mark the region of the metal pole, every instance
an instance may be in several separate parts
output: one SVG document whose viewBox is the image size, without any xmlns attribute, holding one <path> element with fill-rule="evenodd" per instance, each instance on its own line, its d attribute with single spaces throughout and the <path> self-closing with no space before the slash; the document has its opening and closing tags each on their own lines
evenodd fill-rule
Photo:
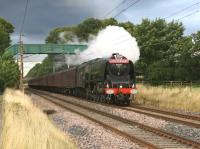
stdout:
<svg viewBox="0 0 200 149">
<path fill-rule="evenodd" d="M 55 66 L 56 64 L 55 59 L 55 55 L 54 57 L 52 53 L 53 66 L 53 73 L 55 73 Z"/>
<path fill-rule="evenodd" d="M 23 92 L 24 91 L 23 78 L 24 71 L 23 68 L 23 51 L 24 53 L 23 47 L 22 34 L 20 34 L 20 88 Z"/>
</svg>

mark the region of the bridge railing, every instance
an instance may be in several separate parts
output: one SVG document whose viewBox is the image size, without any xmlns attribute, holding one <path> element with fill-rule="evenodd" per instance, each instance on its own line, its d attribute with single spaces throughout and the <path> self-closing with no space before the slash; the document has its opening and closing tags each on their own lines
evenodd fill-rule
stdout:
<svg viewBox="0 0 200 149">
<path fill-rule="evenodd" d="M 82 51 L 88 48 L 88 46 L 87 45 L 75 44 L 24 44 L 24 54 L 75 54 L 77 50 L 78 51 Z M 7 49 L 5 50 L 10 52 L 14 55 L 18 54 L 20 50 L 19 49 L 20 47 L 18 43 L 7 48 Z"/>
</svg>

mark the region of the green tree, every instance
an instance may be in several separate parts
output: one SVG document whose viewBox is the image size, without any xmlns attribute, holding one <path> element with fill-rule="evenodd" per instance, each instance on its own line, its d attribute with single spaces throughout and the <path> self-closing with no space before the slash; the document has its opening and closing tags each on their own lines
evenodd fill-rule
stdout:
<svg viewBox="0 0 200 149">
<path fill-rule="evenodd" d="M 31 78 L 35 76 L 36 77 L 37 77 L 37 73 L 41 64 L 39 63 L 37 63 L 28 73 L 26 76 L 26 78 Z"/>
<path fill-rule="evenodd" d="M 2 90 L 7 87 L 16 87 L 18 83 L 19 79 L 19 68 L 17 64 L 14 60 L 12 55 L 10 53 L 6 52 L 1 56 L 0 57 L 0 90 Z"/>
<path fill-rule="evenodd" d="M 8 47 L 10 44 L 10 38 L 8 33 L 3 31 L 4 30 L 0 29 L 0 55 L 2 55 L 6 47 Z"/>
<path fill-rule="evenodd" d="M 0 16 L 0 28 L 5 32 L 9 33 L 13 33 L 14 31 L 14 26 L 13 25 L 2 18 Z"/>
<path fill-rule="evenodd" d="M 119 23 L 119 26 L 123 27 L 123 28 L 129 32 L 132 36 L 134 36 L 135 28 L 134 24 L 130 22 L 122 22 L 124 23 Z"/>
<path fill-rule="evenodd" d="M 48 55 L 43 61 L 40 65 L 39 63 L 34 66 L 28 73 L 26 77 L 28 78 L 37 77 L 48 74 L 51 74 L 53 71 L 53 66 L 54 56 L 52 55 Z"/>
<path fill-rule="evenodd" d="M 4 51 L 6 47 L 8 47 L 10 43 L 10 34 L 13 33 L 14 29 L 13 25 L 8 22 L 2 18 L 0 16 L 0 55 L 3 54 Z"/>
<path fill-rule="evenodd" d="M 75 32 L 77 36 L 78 36 L 81 41 L 88 41 L 90 35 L 96 35 L 101 28 L 102 30 L 102 22 L 98 19 L 92 18 L 88 18 L 90 19 L 87 19 L 81 23 L 77 26 Z"/>
<path fill-rule="evenodd" d="M 179 40 L 183 38 L 183 34 L 184 28 L 182 24 L 182 23 L 172 21 L 172 22 L 168 23 L 164 20 L 162 19 L 158 19 L 151 21 L 147 19 L 144 19 L 141 24 L 135 26 L 134 32 L 134 36 L 135 35 L 140 48 L 140 59 L 137 63 L 136 66 L 141 75 L 145 75 L 145 79 L 151 80 L 154 78 L 151 78 L 152 74 L 148 74 L 151 72 L 151 67 L 153 70 L 153 66 L 156 66 L 158 71 L 158 67 L 165 67 L 170 68 L 170 72 L 174 73 L 173 72 L 175 63 L 174 62 L 174 57 L 176 54 L 176 44 Z M 173 79 L 172 75 L 169 75 L 172 77 L 166 77 L 169 79 Z M 154 77 L 155 79 L 155 75 L 153 75 Z M 164 60 L 165 62 L 162 61 Z M 167 65 L 166 63 L 167 60 Z"/>
<path fill-rule="evenodd" d="M 60 32 L 58 28 L 57 28 L 53 30 L 49 33 L 49 35 L 46 39 L 46 43 L 57 43 L 59 39 L 59 32 Z"/>
<path fill-rule="evenodd" d="M 74 41 L 74 39 L 75 39 L 80 42 L 83 41 L 88 41 L 91 34 L 92 35 L 96 35 L 99 31 L 107 26 L 112 25 L 118 25 L 123 27 L 129 32 L 132 34 L 133 34 L 134 26 L 131 22 L 119 23 L 113 18 L 112 18 L 101 20 L 93 18 L 90 18 L 85 20 L 76 26 L 72 26 L 68 27 L 69 26 L 58 28 L 57 28 L 51 31 L 46 39 L 46 43 L 70 43 Z"/>
<path fill-rule="evenodd" d="M 160 60 L 162 61 L 158 61 L 153 63 L 147 68 L 146 75 L 146 81 L 147 81 L 151 84 L 157 85 L 161 84 L 165 81 L 173 80 L 173 75 L 174 71 L 173 67 L 170 66 L 170 61 L 164 60 Z"/>
<path fill-rule="evenodd" d="M 10 35 L 14 30 L 14 29 L 13 25 L 8 22 L 2 18 L 0 16 L 0 92 L 1 92 L 7 87 L 14 87 L 18 84 L 19 76 L 19 70 L 18 66 L 15 62 L 12 55 L 10 53 L 6 52 L 4 52 L 6 47 L 7 48 L 10 44 Z"/>
<path fill-rule="evenodd" d="M 176 69 L 175 73 L 176 77 L 177 80 L 194 81 L 200 81 L 200 31 L 196 33 L 195 33 L 190 36 L 186 37 L 181 41 L 181 45 L 179 48 L 176 65 Z"/>
<path fill-rule="evenodd" d="M 75 32 L 75 27 L 63 27 L 61 28 L 57 28 L 51 31 L 46 39 L 46 43 L 56 43 L 56 44 L 60 43 L 64 43 L 71 42 L 76 35 Z"/>
<path fill-rule="evenodd" d="M 108 18 L 108 19 L 101 20 L 102 24 L 102 28 L 106 28 L 104 27 L 111 25 L 117 26 L 118 25 L 118 21 L 116 19 L 112 18 Z"/>
</svg>

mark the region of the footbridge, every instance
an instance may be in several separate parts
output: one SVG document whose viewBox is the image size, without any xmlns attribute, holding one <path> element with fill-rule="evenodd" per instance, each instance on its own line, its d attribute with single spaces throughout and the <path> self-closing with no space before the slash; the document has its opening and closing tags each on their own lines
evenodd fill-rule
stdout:
<svg viewBox="0 0 200 149">
<path fill-rule="evenodd" d="M 24 44 L 23 47 L 24 51 L 22 52 L 25 54 L 76 54 L 76 51 L 80 51 L 80 52 L 86 49 L 87 49 L 88 46 L 87 45 L 77 44 Z M 6 49 L 6 51 L 7 51 L 13 54 L 14 55 L 18 55 L 16 54 L 20 53 L 20 45 L 18 44 L 14 44 Z"/>
</svg>

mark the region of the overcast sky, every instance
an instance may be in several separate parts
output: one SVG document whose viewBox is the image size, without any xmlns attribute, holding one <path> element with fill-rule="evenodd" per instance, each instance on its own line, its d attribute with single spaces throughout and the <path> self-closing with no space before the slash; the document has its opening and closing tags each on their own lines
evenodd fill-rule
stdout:
<svg viewBox="0 0 200 149">
<path fill-rule="evenodd" d="M 44 38 L 48 35 L 49 31 L 56 27 L 66 26 L 71 25 L 75 25 L 79 23 L 85 19 L 91 17 L 101 18 L 120 3 L 124 0 L 59 0 L 29 0 L 28 11 L 24 27 L 25 43 L 44 43 Z M 139 2 L 131 7 L 126 11 L 122 13 L 116 19 L 120 21 L 130 21 L 136 24 L 140 23 L 143 18 L 147 18 L 154 19 L 159 17 L 164 18 L 174 13 L 200 1 L 200 0 L 140 0 Z M 16 43 L 18 40 L 18 36 L 25 8 L 26 0 L 0 0 L 0 16 L 11 22 L 15 27 L 15 32 L 12 36 L 13 43 Z M 178 19 L 188 15 L 194 14 L 181 20 L 184 24 L 186 30 L 185 33 L 188 34 L 195 32 L 200 29 L 200 12 L 197 11 L 200 10 L 200 3 L 188 9 L 166 20 Z M 112 17 L 125 8 L 131 4 L 134 0 L 125 0 L 124 3 L 109 15 L 106 17 Z"/>
<path fill-rule="evenodd" d="M 105 18 L 109 18 L 114 16 L 137 0 L 29 0 L 28 8 L 28 12 L 26 18 L 24 26 L 24 43 L 44 43 L 47 36 L 49 32 L 53 29 L 57 27 L 75 25 L 87 18 L 92 17 L 103 19 L 106 14 L 121 3 L 122 4 Z M 190 34 L 199 30 L 200 30 L 200 0 L 141 0 L 115 18 L 120 22 L 130 21 L 135 24 L 141 23 L 141 19 L 146 18 L 152 19 L 159 18 L 165 18 L 170 15 L 173 17 L 168 18 L 167 21 L 176 20 L 182 18 L 180 21 L 182 21 L 185 27 L 185 34 Z M 19 38 L 18 37 L 24 13 L 26 2 L 26 0 L 0 0 L 0 16 L 4 18 L 10 22 L 15 26 L 15 32 L 11 35 L 13 44 L 18 42 Z M 26 73 L 35 63 L 26 63 L 27 67 L 25 69 Z M 27 61 L 31 61 L 37 59 L 37 55 L 32 57 Z M 181 10 L 185 10 L 175 15 L 171 15 Z M 185 9 L 193 4 L 195 5 L 187 9 Z"/>
</svg>

